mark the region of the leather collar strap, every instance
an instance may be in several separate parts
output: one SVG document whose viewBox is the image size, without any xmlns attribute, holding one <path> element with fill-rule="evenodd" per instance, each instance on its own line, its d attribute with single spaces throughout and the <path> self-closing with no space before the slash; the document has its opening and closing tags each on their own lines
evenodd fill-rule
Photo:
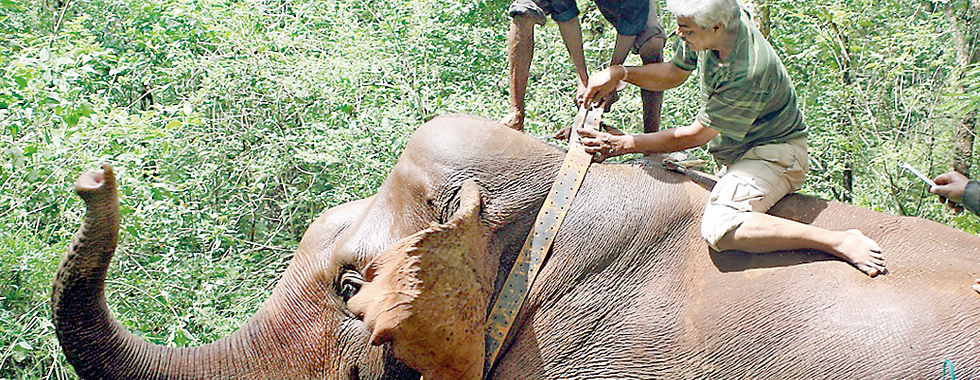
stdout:
<svg viewBox="0 0 980 380">
<path fill-rule="evenodd" d="M 568 151 L 554 183 L 538 214 L 532 230 L 529 234 L 490 312 L 486 340 L 486 353 L 485 377 L 491 372 L 505 343 L 509 343 L 508 333 L 515 320 L 538 273 L 545 260 L 561 224 L 582 182 L 593 157 L 585 151 L 580 138 L 575 130 L 580 127 L 598 130 L 603 108 L 588 109 L 582 106 L 577 115 L 570 134 Z"/>
</svg>

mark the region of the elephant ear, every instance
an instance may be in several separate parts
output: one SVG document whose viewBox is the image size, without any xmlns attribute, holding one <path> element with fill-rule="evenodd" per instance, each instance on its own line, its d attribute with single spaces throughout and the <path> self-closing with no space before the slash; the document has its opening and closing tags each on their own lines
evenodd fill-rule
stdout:
<svg viewBox="0 0 980 380">
<path fill-rule="evenodd" d="M 357 294 L 348 301 L 348 308 L 362 318 L 370 330 L 373 344 L 391 343 L 394 356 L 420 372 L 425 379 L 481 379 L 484 363 L 486 316 L 493 287 L 493 275 L 496 270 L 488 253 L 490 231 L 480 220 L 481 201 L 479 187 L 472 179 L 464 183 L 460 192 L 460 207 L 446 224 L 436 224 L 396 243 L 377 258 L 366 275 L 368 281 Z"/>
</svg>

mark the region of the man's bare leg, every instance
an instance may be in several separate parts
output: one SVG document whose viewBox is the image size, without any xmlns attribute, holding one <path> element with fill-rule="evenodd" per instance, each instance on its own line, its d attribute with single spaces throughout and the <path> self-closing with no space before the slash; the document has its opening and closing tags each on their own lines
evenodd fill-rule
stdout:
<svg viewBox="0 0 980 380">
<path fill-rule="evenodd" d="M 660 123 L 663 93 L 658 91 L 641 90 L 641 97 L 643 108 L 643 117 L 644 133 L 657 132 L 660 128 Z M 640 57 L 643 65 L 662 62 L 662 55 L 664 44 L 664 39 L 658 38 L 650 38 L 640 49 Z"/>
<path fill-rule="evenodd" d="M 815 249 L 829 253 L 851 264 L 869 276 L 873 277 L 885 272 L 885 264 L 881 249 L 876 242 L 855 229 L 844 231 L 832 231 L 761 213 L 753 212 L 741 226 L 724 236 L 718 243 L 719 248 L 726 250 L 738 250 L 757 253 L 797 249 Z"/>
<path fill-rule="evenodd" d="M 499 123 L 516 130 L 523 131 L 525 104 L 525 96 L 534 46 L 534 18 L 524 14 L 515 14 L 512 18 L 512 22 L 508 37 L 508 51 L 509 69 L 508 76 L 510 111 Z"/>
</svg>

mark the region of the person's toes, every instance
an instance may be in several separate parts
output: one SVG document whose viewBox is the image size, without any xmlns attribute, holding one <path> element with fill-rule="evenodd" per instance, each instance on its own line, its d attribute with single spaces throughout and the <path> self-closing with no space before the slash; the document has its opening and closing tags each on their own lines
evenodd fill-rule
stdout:
<svg viewBox="0 0 980 380">
<path fill-rule="evenodd" d="M 859 270 L 863 272 L 870 277 L 874 277 L 878 275 L 879 271 L 878 269 L 870 265 L 864 264 L 858 264 L 857 267 Z"/>
</svg>

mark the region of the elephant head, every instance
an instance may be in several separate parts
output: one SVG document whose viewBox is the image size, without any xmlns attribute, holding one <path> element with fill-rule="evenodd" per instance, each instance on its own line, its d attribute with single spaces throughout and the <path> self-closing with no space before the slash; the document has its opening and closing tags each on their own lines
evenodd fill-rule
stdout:
<svg viewBox="0 0 980 380">
<path fill-rule="evenodd" d="M 86 203 L 87 211 L 84 221 L 61 264 L 54 282 L 52 299 L 54 320 L 59 340 L 68 359 L 81 377 L 88 379 L 245 379 L 268 378 L 387 379 L 417 379 L 419 375 L 392 357 L 389 347 L 370 345 L 368 333 L 343 305 L 353 290 L 338 285 L 343 273 L 357 261 L 340 262 L 331 254 L 338 238 L 371 201 L 367 199 L 333 208 L 316 219 L 305 234 L 293 259 L 271 296 L 248 322 L 232 335 L 207 345 L 191 348 L 171 348 L 150 344 L 125 330 L 109 313 L 103 291 L 107 268 L 118 239 L 119 211 L 115 180 L 111 166 L 105 165 L 102 172 L 87 172 L 76 181 L 75 190 Z"/>
<path fill-rule="evenodd" d="M 542 203 L 549 181 L 526 181 L 528 177 L 547 177 L 560 163 L 561 152 L 545 145 L 507 144 L 508 140 L 525 138 L 517 132 L 492 128 L 488 134 L 473 134 L 474 128 L 485 128 L 489 121 L 465 116 L 442 117 L 419 128 L 392 173 L 375 196 L 326 210 L 306 231 L 293 258 L 271 296 L 245 325 L 228 337 L 194 348 L 169 348 L 151 344 L 126 331 L 108 312 L 103 289 L 107 269 L 118 239 L 119 213 L 113 169 L 106 164 L 101 172 L 84 173 L 74 187 L 86 203 L 87 214 L 59 268 L 53 287 L 52 304 L 57 334 L 68 359 L 82 378 L 298 378 L 365 379 L 418 378 L 420 374 L 411 367 L 450 375 L 444 379 L 482 376 L 483 323 L 500 261 L 514 260 L 512 256 L 527 232 L 532 210 Z M 521 164 L 524 154 L 548 158 L 526 165 Z M 481 151 L 487 139 L 497 140 L 497 151 Z M 484 171 L 486 167 L 510 168 L 505 175 Z M 419 345 L 437 336 L 444 340 L 442 345 Z M 436 314 L 456 316 L 433 325 Z M 390 271 L 395 267 L 412 275 L 395 277 Z M 446 271 L 418 271 L 442 266 Z M 464 273 L 454 269 L 473 268 Z"/>
</svg>

